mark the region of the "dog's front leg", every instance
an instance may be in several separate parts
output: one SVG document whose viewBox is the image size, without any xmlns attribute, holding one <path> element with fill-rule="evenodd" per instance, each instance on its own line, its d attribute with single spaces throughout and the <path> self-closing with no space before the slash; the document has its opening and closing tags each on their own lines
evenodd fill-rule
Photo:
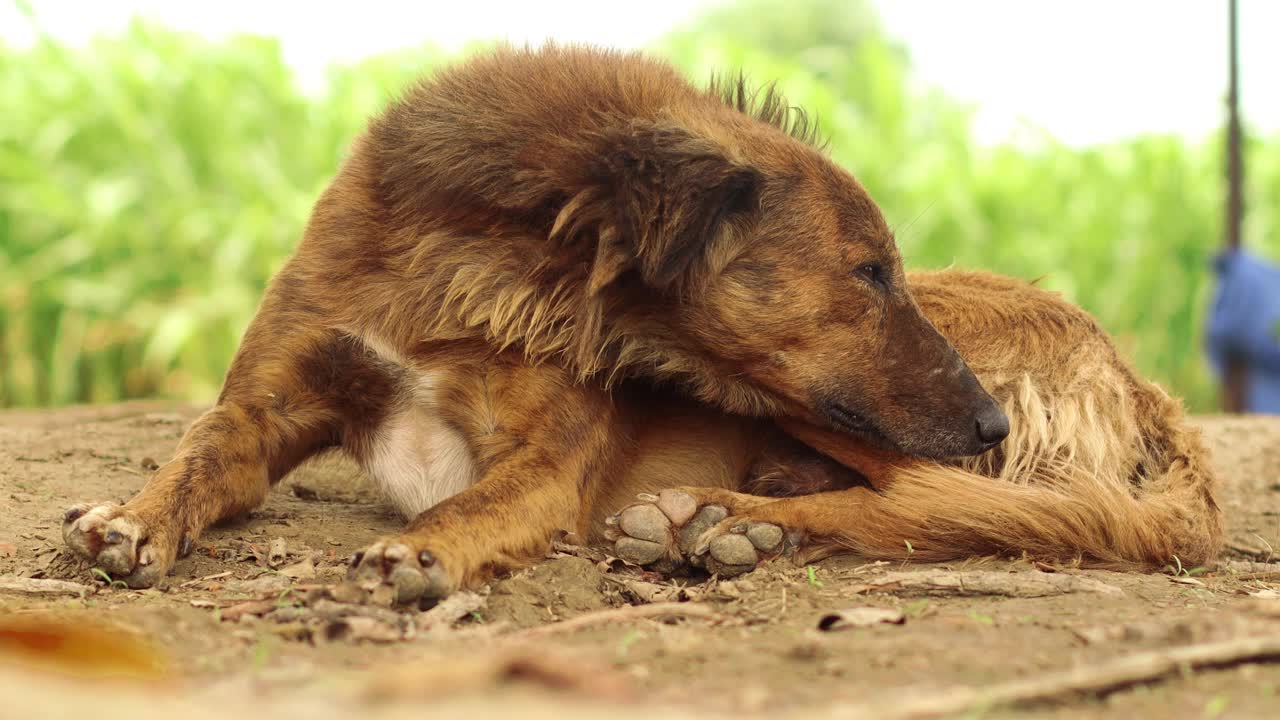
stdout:
<svg viewBox="0 0 1280 720">
<path fill-rule="evenodd" d="M 75 553 L 133 587 L 150 587 L 165 576 L 203 530 L 218 521 L 253 509 L 264 501 L 270 487 L 306 457 L 340 440 L 343 426 L 360 427 L 375 422 L 392 391 L 393 380 L 383 370 L 370 364 L 364 350 L 350 339 L 331 330 L 304 306 L 272 291 L 255 318 L 230 369 L 218 403 L 195 422 L 182 439 L 172 459 L 161 466 L 138 494 L 124 503 L 81 503 L 66 510 L 63 522 L 64 540 Z"/>
<path fill-rule="evenodd" d="M 616 469 L 620 446 L 618 417 L 608 396 L 598 389 L 576 385 L 558 368 L 543 366 L 492 371 L 486 381 L 482 407 L 469 407 L 451 422 L 467 436 L 475 452 L 480 471 L 477 483 L 419 514 L 402 533 L 379 540 L 353 558 L 350 576 L 361 582 L 388 582 L 395 586 L 398 603 L 443 597 L 455 590 L 485 581 L 495 573 L 516 569 L 543 557 L 558 531 L 563 530 L 585 537 L 589 510 L 602 482 Z"/>
</svg>

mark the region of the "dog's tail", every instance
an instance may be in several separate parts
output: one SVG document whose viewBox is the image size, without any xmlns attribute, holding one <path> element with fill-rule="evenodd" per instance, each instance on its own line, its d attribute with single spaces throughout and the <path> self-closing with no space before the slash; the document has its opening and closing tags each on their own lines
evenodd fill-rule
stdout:
<svg viewBox="0 0 1280 720">
<path fill-rule="evenodd" d="M 940 561 L 979 555 L 1025 554 L 1034 558 L 1121 569 L 1201 565 L 1215 556 L 1221 543 L 1217 506 L 1197 488 L 1200 469 L 1184 458 L 1173 461 L 1155 481 L 1164 487 L 1135 493 L 1097 483 L 1087 476 L 1072 479 L 1071 488 L 1011 483 L 950 466 L 920 464 L 903 469 L 890 487 L 869 499 L 858 527 L 843 529 L 834 540 L 838 547 L 874 558 Z"/>
<path fill-rule="evenodd" d="M 1004 405 L 1015 423 L 1003 458 L 982 458 L 957 466 L 911 460 L 897 467 L 878 492 L 868 494 L 857 527 L 843 528 L 832 540 L 838 547 L 876 558 L 939 561 L 979 555 L 1026 553 L 1030 557 L 1118 569 L 1192 567 L 1209 562 L 1217 555 L 1222 541 L 1221 514 L 1214 497 L 1216 483 L 1198 430 L 1185 425 L 1180 407 L 1153 385 L 1129 386 L 1121 394 L 1129 412 L 1095 413 L 1096 392 L 1059 396 L 1051 406 L 1024 381 Z"/>
</svg>

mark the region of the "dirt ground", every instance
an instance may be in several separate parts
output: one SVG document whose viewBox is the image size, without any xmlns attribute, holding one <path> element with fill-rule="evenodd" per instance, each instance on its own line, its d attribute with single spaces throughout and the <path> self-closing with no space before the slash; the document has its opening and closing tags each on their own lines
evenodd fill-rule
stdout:
<svg viewBox="0 0 1280 720">
<path fill-rule="evenodd" d="M 401 615 L 374 605 L 344 605 L 322 588 L 343 578 L 347 556 L 399 524 L 353 467 L 336 457 L 318 461 L 283 480 L 259 512 L 208 532 L 163 588 L 140 591 L 111 586 L 62 552 L 60 517 L 65 506 L 83 500 L 124 499 L 144 485 L 151 464 L 166 459 L 197 409 L 153 404 L 0 413 L 0 717 L 228 717 L 489 717 L 744 717 L 920 717 L 952 713 L 969 690 L 1028 687 L 1062 672 L 1203 643 L 1280 636 L 1280 563 L 1272 563 L 1271 548 L 1280 548 L 1280 418 L 1200 418 L 1224 481 L 1230 550 L 1216 569 L 1172 567 L 1167 574 L 1131 575 L 1040 566 L 1028 561 L 978 560 L 946 566 L 872 563 L 839 557 L 805 568 L 778 563 L 731 581 L 692 579 L 671 582 L 641 573 L 592 550 L 562 546 L 542 564 L 433 611 Z M 1060 695 L 1053 701 L 1011 707 L 990 699 L 967 705 L 962 717 L 1126 718 L 1280 717 L 1280 664 L 1260 660 L 1202 669 L 1174 662 L 1165 678 L 1108 692 Z M 842 609 L 879 608 L 886 623 L 864 612 L 823 630 L 823 618 Z M 913 580 L 952 580 L 955 587 L 925 594 Z"/>
</svg>

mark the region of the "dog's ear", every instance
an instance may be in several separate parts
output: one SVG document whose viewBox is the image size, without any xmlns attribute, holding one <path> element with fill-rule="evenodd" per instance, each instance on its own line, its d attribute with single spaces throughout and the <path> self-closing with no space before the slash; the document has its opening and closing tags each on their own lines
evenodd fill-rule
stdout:
<svg viewBox="0 0 1280 720">
<path fill-rule="evenodd" d="M 731 160 L 720 146 L 674 123 L 636 122 L 606 135 L 593 179 L 599 198 L 608 205 L 600 210 L 602 225 L 596 263 L 591 280 L 592 289 L 602 287 L 623 271 L 634 266 L 647 286 L 668 288 L 687 272 L 725 222 L 756 207 L 763 178 L 757 170 Z"/>
</svg>

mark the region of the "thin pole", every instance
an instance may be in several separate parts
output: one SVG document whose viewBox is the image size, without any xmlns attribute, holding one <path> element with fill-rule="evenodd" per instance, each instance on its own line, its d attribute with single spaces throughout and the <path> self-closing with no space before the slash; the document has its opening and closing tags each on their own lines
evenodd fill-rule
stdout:
<svg viewBox="0 0 1280 720">
<path fill-rule="evenodd" d="M 1234 251 L 1240 248 L 1243 211 L 1243 166 L 1239 104 L 1238 69 L 1238 0 L 1229 0 L 1229 70 L 1227 148 L 1227 204 L 1225 216 L 1225 244 L 1228 250 Z M 1246 369 L 1242 359 L 1234 356 L 1228 356 L 1226 360 L 1223 394 L 1223 409 L 1229 413 L 1239 413 L 1245 410 Z"/>
</svg>

